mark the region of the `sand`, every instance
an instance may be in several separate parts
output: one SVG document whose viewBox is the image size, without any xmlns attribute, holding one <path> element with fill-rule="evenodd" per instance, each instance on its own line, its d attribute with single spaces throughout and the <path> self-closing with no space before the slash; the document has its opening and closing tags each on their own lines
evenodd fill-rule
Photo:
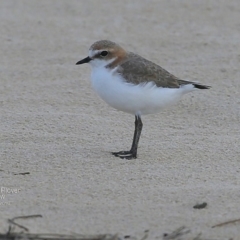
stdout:
<svg viewBox="0 0 240 240">
<path fill-rule="evenodd" d="M 0 187 L 15 189 L 10 193 L 1 193 L 5 198 L 0 200 L 0 231 L 5 232 L 8 227 L 6 219 L 21 215 L 42 214 L 44 218 L 30 220 L 22 222 L 33 232 L 76 233 L 88 234 L 113 233 L 138 236 L 146 229 L 150 229 L 150 239 L 155 239 L 184 225 L 191 230 L 189 237 L 202 233 L 202 238 L 215 239 L 240 239 L 240 222 L 219 227 L 211 228 L 215 224 L 240 218 L 240 83 L 240 30 L 240 5 L 238 0 L 227 1 L 223 0 L 145 1 L 109 1 L 17 0 L 2 0 L 0 10 L 0 53 L 1 57 L 0 100 Z M 111 151 L 126 150 L 130 147 L 134 128 L 134 117 L 114 109 L 103 102 L 91 88 L 90 77 L 90 69 L 89 65 L 75 66 L 76 62 L 87 56 L 89 47 L 95 40 L 108 39 L 117 42 L 129 50 L 133 51 L 159 64 L 180 78 L 199 82 L 213 86 L 210 90 L 193 92 L 185 96 L 179 104 L 158 114 L 143 117 L 143 128 L 137 160 L 129 161 L 116 158 L 110 154 Z M 203 209 L 193 209 L 194 204 L 207 202 L 207 207 Z M 24 175 L 18 175 L 25 172 L 31 173 Z"/>
</svg>

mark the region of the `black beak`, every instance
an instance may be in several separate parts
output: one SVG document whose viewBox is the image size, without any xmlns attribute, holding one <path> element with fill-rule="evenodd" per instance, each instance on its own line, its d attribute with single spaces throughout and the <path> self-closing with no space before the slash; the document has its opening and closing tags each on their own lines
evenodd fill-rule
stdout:
<svg viewBox="0 0 240 240">
<path fill-rule="evenodd" d="M 76 65 L 87 63 L 91 61 L 92 60 L 89 56 L 77 62 Z"/>
</svg>

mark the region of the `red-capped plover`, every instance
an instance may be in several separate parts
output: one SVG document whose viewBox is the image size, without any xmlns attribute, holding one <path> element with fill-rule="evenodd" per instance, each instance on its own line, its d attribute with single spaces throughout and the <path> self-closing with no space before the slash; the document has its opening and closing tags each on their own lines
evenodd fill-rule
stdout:
<svg viewBox="0 0 240 240">
<path fill-rule="evenodd" d="M 90 48 L 88 56 L 75 64 L 80 64 L 89 63 L 92 68 L 91 77 L 92 85 L 95 90 L 102 99 L 111 106 L 119 110 L 135 115 L 135 129 L 131 149 L 128 151 L 113 152 L 112 154 L 118 157 L 128 159 L 137 158 L 137 150 L 143 124 L 141 120 L 142 115 L 150 114 L 159 112 L 164 108 L 177 102 L 185 94 L 197 89 L 207 89 L 211 87 L 197 83 L 183 80 L 176 77 L 158 65 L 134 53 L 126 51 L 119 45 L 114 42 L 107 40 L 96 41 Z"/>
</svg>

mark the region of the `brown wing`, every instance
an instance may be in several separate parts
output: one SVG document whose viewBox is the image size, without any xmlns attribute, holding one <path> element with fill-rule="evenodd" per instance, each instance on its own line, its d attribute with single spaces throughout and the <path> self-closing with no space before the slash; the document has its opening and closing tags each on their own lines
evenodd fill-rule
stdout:
<svg viewBox="0 0 240 240">
<path fill-rule="evenodd" d="M 126 80 L 128 82 L 130 82 L 136 84 L 147 83 L 145 82 L 151 81 L 155 83 L 158 87 L 171 88 L 178 88 L 180 87 L 179 80 L 178 78 L 171 74 L 167 71 L 156 64 L 138 55 L 133 53 L 129 53 L 128 56 L 127 60 L 120 64 L 118 71 Z"/>
</svg>

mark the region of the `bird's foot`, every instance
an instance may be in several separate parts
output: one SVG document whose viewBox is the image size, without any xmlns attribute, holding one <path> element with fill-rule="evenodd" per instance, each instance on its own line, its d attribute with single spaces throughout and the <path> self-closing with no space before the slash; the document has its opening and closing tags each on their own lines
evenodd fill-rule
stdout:
<svg viewBox="0 0 240 240">
<path fill-rule="evenodd" d="M 117 152 L 112 152 L 112 153 L 114 156 L 119 157 L 123 159 L 132 160 L 130 159 L 135 159 L 137 158 L 137 154 L 131 151 L 121 151 Z"/>
</svg>

